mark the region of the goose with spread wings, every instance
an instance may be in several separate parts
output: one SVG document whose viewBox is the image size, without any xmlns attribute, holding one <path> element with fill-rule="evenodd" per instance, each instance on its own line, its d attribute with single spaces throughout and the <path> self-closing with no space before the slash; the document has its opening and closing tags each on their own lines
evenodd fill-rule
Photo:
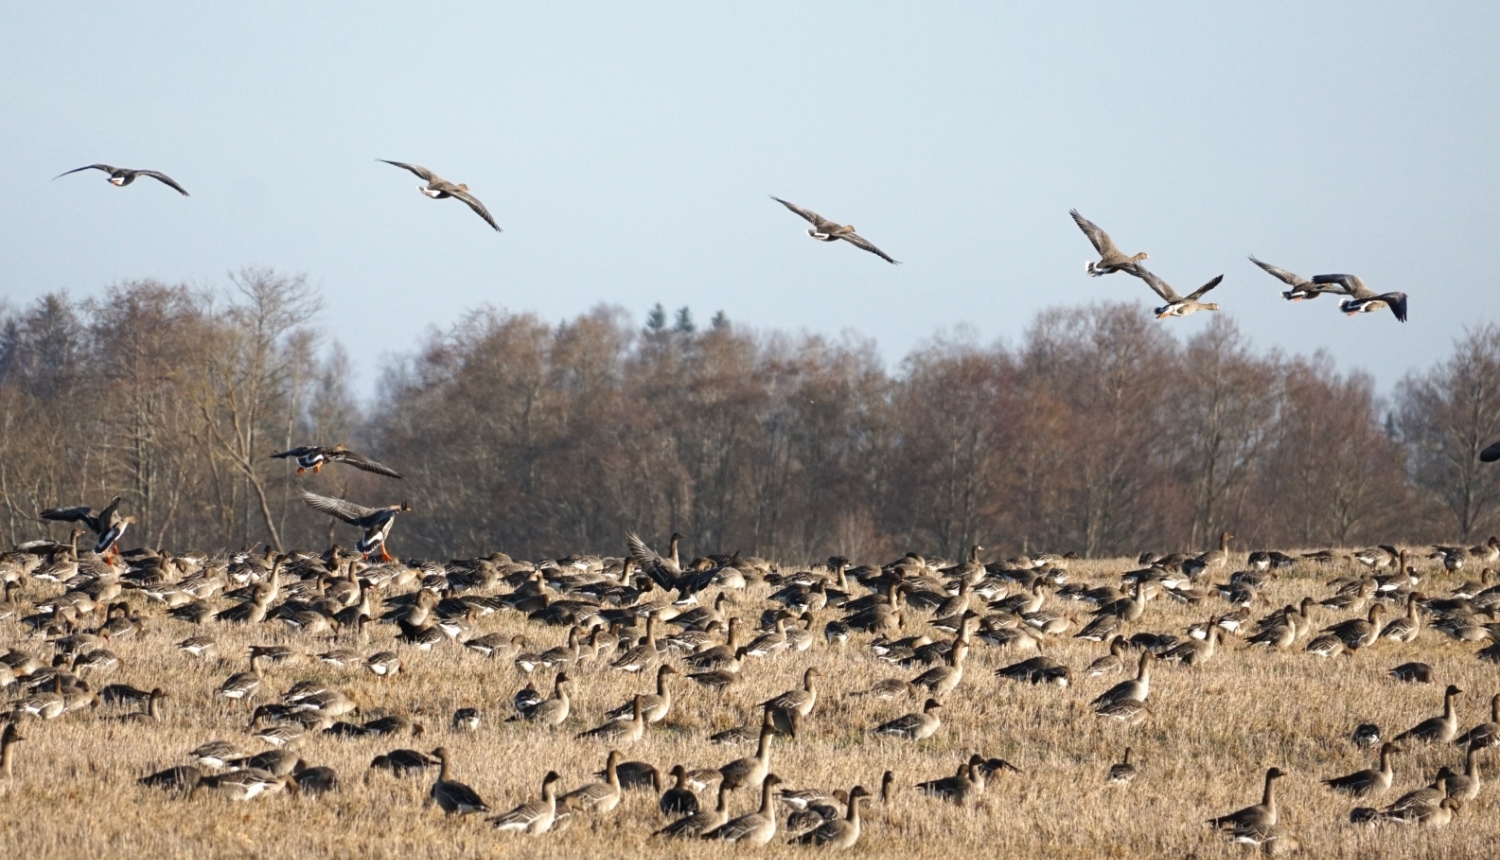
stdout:
<svg viewBox="0 0 1500 860">
<path fill-rule="evenodd" d="M 426 185 L 417 187 L 420 192 L 433 199 L 453 198 L 461 200 L 483 219 L 498 233 L 501 229 L 486 208 L 469 190 L 467 184 L 456 184 L 444 179 L 423 166 L 382 159 L 377 160 L 409 171 L 426 181 Z"/>
<path fill-rule="evenodd" d="M 881 250 L 868 240 L 857 234 L 853 225 L 842 225 L 831 221 L 812 211 L 772 195 L 771 198 L 806 220 L 812 225 L 807 231 L 808 235 L 816 240 L 824 242 L 833 242 L 841 239 L 861 249 L 871 253 L 893 264 L 899 264 L 899 262 Z"/>
<path fill-rule="evenodd" d="M 1160 320 L 1170 316 L 1184 316 L 1202 310 L 1218 311 L 1221 307 L 1216 303 L 1204 303 L 1199 301 L 1204 295 L 1219 285 L 1223 278 L 1222 273 L 1185 297 L 1176 292 L 1173 288 L 1151 272 L 1143 267 L 1137 265 L 1132 273 L 1144 280 L 1167 304 L 1152 311 Z"/>
<path fill-rule="evenodd" d="M 1389 308 L 1395 317 L 1403 323 L 1407 321 L 1407 295 L 1403 292 L 1394 292 L 1379 294 L 1368 288 L 1359 276 L 1346 274 L 1327 274 L 1314 276 L 1312 280 L 1316 284 L 1334 284 L 1341 285 L 1351 298 L 1342 302 L 1340 308 L 1347 315 L 1375 312 Z"/>
<path fill-rule="evenodd" d="M 1264 262 L 1251 255 L 1249 260 L 1265 271 L 1288 285 L 1292 288 L 1281 293 L 1288 301 L 1300 301 L 1306 299 L 1314 299 L 1325 293 L 1347 294 L 1346 288 L 1340 284 L 1332 283 L 1318 283 L 1286 270 Z"/>
<path fill-rule="evenodd" d="M 367 558 L 378 548 L 382 561 L 392 560 L 384 547 L 398 513 L 409 512 L 413 509 L 404 501 L 400 504 L 374 508 L 367 508 L 341 499 L 323 496 L 304 491 L 300 495 L 309 507 L 367 531 L 355 547 Z"/>
<path fill-rule="evenodd" d="M 188 192 L 174 180 L 162 173 L 153 170 L 120 168 L 105 164 L 92 164 L 59 174 L 56 178 L 87 170 L 100 170 L 109 174 L 108 181 L 115 186 L 123 187 L 132 183 L 140 176 L 146 176 L 157 180 L 179 192 L 182 196 L 190 196 Z"/>
<path fill-rule="evenodd" d="M 1070 210 L 1070 214 L 1078 226 L 1085 234 L 1100 255 L 1100 260 L 1086 262 L 1086 272 L 1091 276 L 1097 277 L 1123 270 L 1134 275 L 1139 262 L 1150 258 L 1147 253 L 1141 252 L 1131 256 L 1124 255 L 1117 247 L 1109 234 L 1084 217 L 1076 210 Z"/>
<path fill-rule="evenodd" d="M 102 511 L 96 512 L 90 506 L 80 506 L 68 508 L 52 508 L 41 511 L 39 515 L 42 519 L 67 522 L 79 522 L 98 536 L 94 552 L 103 556 L 113 548 L 118 558 L 117 542 L 123 535 L 130 524 L 136 521 L 135 516 L 123 516 L 117 511 L 121 498 L 117 496 Z"/>
<path fill-rule="evenodd" d="M 1500 461 L 1500 440 L 1489 446 L 1480 453 L 1480 460 L 1483 462 L 1491 462 Z"/>
<path fill-rule="evenodd" d="M 271 458 L 282 458 L 295 457 L 298 466 L 297 473 L 302 474 L 310 468 L 316 475 L 325 463 L 342 462 L 364 471 L 399 479 L 404 477 L 387 466 L 353 451 L 341 443 L 332 447 L 314 446 L 300 446 L 281 452 L 272 454 Z"/>
</svg>

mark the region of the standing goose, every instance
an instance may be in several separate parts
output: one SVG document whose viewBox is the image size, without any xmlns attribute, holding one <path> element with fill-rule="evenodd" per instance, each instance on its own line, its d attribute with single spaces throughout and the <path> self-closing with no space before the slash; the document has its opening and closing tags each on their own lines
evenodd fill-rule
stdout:
<svg viewBox="0 0 1500 860">
<path fill-rule="evenodd" d="M 671 838 L 697 838 L 722 826 L 728 821 L 727 799 L 730 788 L 722 783 L 718 790 L 716 807 L 712 810 L 702 810 L 686 816 L 655 832 L 653 836 L 665 836 Z"/>
<path fill-rule="evenodd" d="M 252 651 L 250 659 L 250 668 L 248 672 L 244 672 L 233 675 L 223 683 L 217 691 L 217 695 L 234 700 L 242 701 L 248 704 L 262 682 L 259 663 L 261 655 Z"/>
<path fill-rule="evenodd" d="M 183 196 L 190 196 L 188 192 L 174 180 L 162 173 L 153 170 L 120 168 L 104 164 L 93 164 L 71 170 L 58 175 L 54 179 L 82 171 L 94 169 L 100 170 L 109 174 L 108 182 L 118 187 L 123 187 L 133 183 L 139 176 L 146 176 L 157 180 L 179 192 Z"/>
<path fill-rule="evenodd" d="M 1229 814 L 1208 820 L 1212 826 L 1222 829 L 1237 829 L 1255 826 L 1271 826 L 1277 824 L 1278 816 L 1274 793 L 1274 781 L 1286 774 L 1278 768 L 1272 767 L 1266 771 L 1261 803 L 1241 809 Z"/>
<path fill-rule="evenodd" d="M 347 523 L 367 530 L 355 548 L 366 558 L 378 547 L 382 561 L 393 561 L 386 550 L 385 543 L 398 513 L 409 512 L 413 509 L 404 501 L 398 505 L 393 505 L 376 508 L 368 508 L 343 500 L 302 491 L 301 496 L 305 504 L 317 511 L 330 515 Z"/>
<path fill-rule="evenodd" d="M 490 808 L 474 790 L 465 784 L 449 779 L 450 761 L 450 753 L 446 747 L 438 747 L 430 753 L 438 760 L 440 768 L 439 774 L 429 793 L 431 798 L 445 813 L 462 815 L 489 812 Z"/>
<path fill-rule="evenodd" d="M 1379 294 L 1368 288 L 1359 276 L 1346 274 L 1316 275 L 1312 280 L 1316 284 L 1336 284 L 1342 286 L 1351 298 L 1347 299 L 1341 303 L 1340 308 L 1346 315 L 1375 312 L 1388 308 L 1399 321 L 1406 323 L 1408 299 L 1404 292 L 1394 292 Z"/>
<path fill-rule="evenodd" d="M 642 696 L 642 712 L 648 724 L 662 721 L 670 711 L 673 701 L 667 681 L 668 677 L 677 674 L 677 670 L 670 665 L 663 665 L 658 669 L 655 694 Z M 620 721 L 632 719 L 634 714 L 634 702 L 627 702 L 606 714 L 606 718 Z"/>
<path fill-rule="evenodd" d="M 587 784 L 564 795 L 561 800 L 572 808 L 601 813 L 612 812 L 619 804 L 623 795 L 618 768 L 622 756 L 618 750 L 611 750 L 607 758 L 605 770 L 605 782 Z"/>
<path fill-rule="evenodd" d="M 550 830 L 556 819 L 558 800 L 556 784 L 562 779 L 555 771 L 550 771 L 545 775 L 542 785 L 542 798 L 524 803 L 490 820 L 498 830 L 535 835 L 540 835 Z"/>
<path fill-rule="evenodd" d="M 1314 299 L 1323 293 L 1346 294 L 1346 290 L 1341 284 L 1318 283 L 1262 261 L 1252 255 L 1248 258 L 1256 265 L 1268 273 L 1287 284 L 1292 289 L 1282 292 L 1283 297 L 1290 301 L 1300 301 L 1306 299 Z"/>
<path fill-rule="evenodd" d="M 1458 719 L 1454 705 L 1454 698 L 1463 692 L 1459 687 L 1450 684 L 1445 690 L 1443 715 L 1429 718 L 1395 737 L 1397 742 L 1409 739 L 1434 743 L 1448 743 L 1458 735 Z"/>
<path fill-rule="evenodd" d="M 967 762 L 960 765 L 954 775 L 921 783 L 916 786 L 921 792 L 961 805 L 983 793 L 986 786 L 986 780 L 982 766 L 985 760 L 982 756 L 976 753 L 971 755 Z"/>
<path fill-rule="evenodd" d="M 341 443 L 332 447 L 302 446 L 269 455 L 273 458 L 281 458 L 296 457 L 298 475 L 310 469 L 317 475 L 325 463 L 342 462 L 364 471 L 399 479 L 404 477 L 391 468 L 351 450 Z"/>
<path fill-rule="evenodd" d="M 1478 794 L 1482 787 L 1482 783 L 1476 759 L 1476 753 L 1480 748 L 1472 744 L 1466 749 L 1464 770 L 1462 774 L 1451 774 L 1445 780 L 1445 787 L 1449 796 L 1465 801 L 1473 800 Z"/>
<path fill-rule="evenodd" d="M 1378 769 L 1366 769 L 1345 776 L 1323 780 L 1324 784 L 1333 790 L 1351 795 L 1360 799 L 1376 799 L 1389 789 L 1393 781 L 1392 754 L 1402 750 L 1394 744 L 1388 742 L 1383 744 L 1380 753 L 1380 765 Z"/>
<path fill-rule="evenodd" d="M 823 242 L 831 242 L 841 239 L 861 249 L 880 257 L 890 263 L 895 264 L 899 263 L 866 239 L 856 233 L 853 225 L 842 225 L 828 220 L 814 212 L 772 195 L 771 198 L 806 220 L 812 225 L 806 232 L 810 237 Z"/>
<path fill-rule="evenodd" d="M 761 703 L 759 707 L 765 707 L 783 711 L 794 712 L 803 717 L 809 716 L 816 704 L 818 695 L 814 679 L 821 674 L 814 666 L 805 670 L 802 689 L 788 691 Z"/>
<path fill-rule="evenodd" d="M 678 763 L 671 771 L 671 775 L 674 779 L 674 786 L 663 793 L 658 802 L 659 809 L 664 816 L 692 816 L 699 812 L 699 805 L 697 796 L 687 785 L 686 767 Z"/>
<path fill-rule="evenodd" d="M 1159 320 L 1171 316 L 1185 316 L 1202 310 L 1217 311 L 1221 309 L 1217 303 L 1203 303 L 1198 300 L 1219 285 L 1224 275 L 1219 275 L 1185 297 L 1176 292 L 1172 287 L 1148 270 L 1141 266 L 1136 266 L 1133 273 L 1146 282 L 1167 304 L 1152 311 Z"/>
<path fill-rule="evenodd" d="M 1467 748 L 1472 746 L 1482 749 L 1500 744 L 1500 694 L 1496 694 L 1491 698 L 1490 720 L 1485 723 L 1478 724 L 1454 740 L 1455 744 Z"/>
<path fill-rule="evenodd" d="M 461 200 L 492 227 L 498 233 L 501 229 L 483 204 L 470 193 L 467 184 L 454 184 L 442 178 L 423 166 L 382 159 L 376 160 L 407 170 L 425 181 L 426 186 L 418 186 L 419 191 L 430 198 L 435 199 L 453 198 Z"/>
<path fill-rule="evenodd" d="M 771 736 L 776 732 L 771 720 L 771 710 L 767 709 L 759 735 L 756 756 L 738 759 L 720 768 L 722 779 L 721 786 L 734 789 L 744 786 L 754 787 L 761 784 L 769 772 Z"/>
<path fill-rule="evenodd" d="M 875 734 L 920 741 L 934 735 L 942 724 L 936 711 L 943 706 L 935 699 L 928 698 L 925 703 L 921 712 L 907 714 L 877 726 L 874 730 Z"/>
<path fill-rule="evenodd" d="M 643 695 L 637 693 L 632 702 L 632 718 L 628 720 L 609 720 L 599 727 L 577 734 L 576 739 L 595 739 L 607 741 L 623 746 L 632 744 L 643 737 L 647 722 L 643 713 Z"/>
<path fill-rule="evenodd" d="M 909 682 L 913 688 L 923 687 L 934 696 L 944 696 L 953 690 L 961 683 L 964 672 L 964 661 L 969 651 L 969 645 L 960 638 L 955 640 L 950 646 L 946 664 L 934 667 L 923 672 Z"/>
<path fill-rule="evenodd" d="M 788 844 L 795 844 L 821 846 L 839 850 L 845 850 L 855 845 L 860 837 L 861 828 L 858 805 L 859 801 L 870 796 L 869 792 L 862 786 L 856 786 L 848 793 L 846 818 L 828 820 L 812 831 L 790 840 Z"/>
<path fill-rule="evenodd" d="M 756 847 L 764 846 L 776 835 L 777 817 L 773 802 L 773 790 L 782 780 L 776 774 L 767 774 L 761 786 L 761 804 L 757 811 L 734 819 L 711 831 L 703 834 L 702 839 L 717 840 L 737 843 L 741 842 Z"/>
<path fill-rule="evenodd" d="M 1150 685 L 1151 663 L 1156 659 L 1153 652 L 1147 650 L 1142 652 L 1138 666 L 1137 678 L 1120 682 L 1096 698 L 1091 704 L 1096 710 L 1126 701 L 1145 703 L 1149 695 Z"/>
<path fill-rule="evenodd" d="M 1086 272 L 1091 276 L 1097 277 L 1123 270 L 1134 274 L 1140 261 L 1150 258 L 1144 251 L 1129 257 L 1120 252 L 1110 236 L 1095 224 L 1082 216 L 1077 210 L 1070 210 L 1070 214 L 1075 222 L 1088 238 L 1102 258 L 1098 261 L 1090 261 L 1086 263 Z"/>
<path fill-rule="evenodd" d="M 511 717 L 508 721 L 523 720 L 553 727 L 560 725 L 567 719 L 571 710 L 569 692 L 571 681 L 567 674 L 559 672 L 554 681 L 554 690 L 552 698 L 540 702 L 531 707 L 522 709 L 518 715 Z"/>
</svg>

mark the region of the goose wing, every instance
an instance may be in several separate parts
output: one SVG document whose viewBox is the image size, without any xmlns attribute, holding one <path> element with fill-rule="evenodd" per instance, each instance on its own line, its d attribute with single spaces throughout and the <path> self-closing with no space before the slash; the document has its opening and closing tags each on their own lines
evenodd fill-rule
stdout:
<svg viewBox="0 0 1500 860">
<path fill-rule="evenodd" d="M 1164 300 L 1170 303 L 1176 303 L 1185 300 L 1172 287 L 1144 267 L 1137 264 L 1132 274 L 1135 274 L 1144 281 Z"/>
<path fill-rule="evenodd" d="M 104 164 L 93 164 L 67 171 L 53 178 L 57 178 L 86 170 L 96 169 L 113 174 L 117 168 L 110 165 Z"/>
<path fill-rule="evenodd" d="M 630 554 L 638 566 L 655 582 L 665 590 L 670 590 L 676 587 L 676 572 L 670 562 L 645 545 L 638 535 L 631 533 L 627 537 Z"/>
<path fill-rule="evenodd" d="M 890 263 L 895 264 L 901 264 L 863 237 L 853 232 L 839 232 L 836 237 L 852 244 L 861 249 L 876 255 Z"/>
<path fill-rule="evenodd" d="M 190 196 L 188 192 L 179 184 L 171 178 L 160 172 L 152 170 L 140 170 L 135 171 L 138 175 L 150 177 L 157 180 L 179 192 L 182 196 Z"/>
<path fill-rule="evenodd" d="M 483 204 L 469 192 L 461 189 L 456 189 L 449 192 L 452 196 L 462 201 L 489 224 L 496 232 L 500 233 L 501 229 Z"/>
<path fill-rule="evenodd" d="M 821 232 L 829 232 L 823 228 L 835 228 L 840 226 L 826 219 L 812 211 L 772 195 L 771 199 L 775 200 L 810 223 Z"/>
<path fill-rule="evenodd" d="M 1253 255 L 1249 255 L 1250 261 L 1268 273 L 1292 287 L 1304 286 L 1310 283 L 1307 279 L 1286 270 L 1259 260 Z"/>
<path fill-rule="evenodd" d="M 377 160 L 409 171 L 429 183 L 442 180 L 441 178 L 424 166 L 382 159 Z"/>
<path fill-rule="evenodd" d="M 341 451 L 324 453 L 329 460 L 345 463 L 361 470 L 398 479 L 403 479 L 402 475 L 389 467 L 365 456 L 346 449 Z"/>
<path fill-rule="evenodd" d="M 1374 298 L 1376 294 L 1365 285 L 1361 278 L 1355 275 L 1343 274 L 1325 274 L 1312 277 L 1312 284 L 1336 284 L 1342 286 L 1348 295 L 1357 299 L 1367 299 Z"/>
<path fill-rule="evenodd" d="M 1089 239 L 1101 257 L 1106 257 L 1112 254 L 1121 254 L 1109 235 L 1095 224 L 1082 216 L 1077 210 L 1070 210 L 1070 214 L 1076 223 Z"/>
<path fill-rule="evenodd" d="M 1379 296 L 1388 303 L 1387 304 L 1397 319 L 1403 323 L 1407 321 L 1407 294 L 1400 292 L 1394 292 Z"/>
<path fill-rule="evenodd" d="M 1223 278 L 1222 274 L 1209 281 L 1192 293 L 1186 298 L 1190 301 L 1196 301 L 1219 285 Z"/>
<path fill-rule="evenodd" d="M 302 490 L 301 496 L 305 504 L 317 511 L 328 514 L 353 525 L 363 525 L 363 521 L 377 513 L 375 509 L 368 508 L 354 504 L 345 500 L 315 494 Z"/>
<path fill-rule="evenodd" d="M 77 522 L 81 523 L 91 530 L 97 533 L 100 529 L 98 516 L 90 506 L 79 506 L 70 508 L 52 508 L 44 510 L 39 513 L 40 518 L 54 521 Z"/>
<path fill-rule="evenodd" d="M 314 454 L 320 450 L 317 446 L 299 446 L 282 452 L 270 454 L 271 458 L 277 458 L 300 457 Z"/>
<path fill-rule="evenodd" d="M 1479 458 L 1483 462 L 1494 462 L 1500 459 L 1500 441 L 1497 441 L 1482 451 Z"/>
</svg>

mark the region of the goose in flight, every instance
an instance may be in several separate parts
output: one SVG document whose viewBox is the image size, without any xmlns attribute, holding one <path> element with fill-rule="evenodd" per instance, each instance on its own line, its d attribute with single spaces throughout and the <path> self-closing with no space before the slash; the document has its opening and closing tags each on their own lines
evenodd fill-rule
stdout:
<svg viewBox="0 0 1500 860">
<path fill-rule="evenodd" d="M 1480 460 L 1483 462 L 1491 462 L 1500 461 L 1500 440 L 1489 446 L 1480 453 Z"/>
<path fill-rule="evenodd" d="M 96 534 L 98 538 L 94 550 L 97 555 L 104 555 L 114 548 L 118 558 L 117 542 L 123 535 L 130 524 L 136 521 L 135 516 L 121 516 L 118 511 L 120 497 L 115 497 L 105 509 L 96 513 L 91 507 L 83 506 L 68 508 L 53 508 L 41 511 L 39 515 L 42 519 L 80 523 Z"/>
<path fill-rule="evenodd" d="M 365 534 L 355 546 L 366 558 L 378 547 L 383 561 L 392 561 L 385 548 L 385 543 L 398 513 L 409 512 L 413 509 L 406 503 L 375 508 L 366 508 L 341 499 L 323 496 L 303 491 L 301 495 L 304 502 L 313 509 L 330 515 L 352 525 L 366 529 Z"/>
<path fill-rule="evenodd" d="M 813 225 L 807 230 L 807 234 L 818 241 L 831 242 L 841 239 L 861 249 L 876 255 L 893 264 L 900 263 L 863 237 L 857 234 L 853 225 L 841 225 L 826 219 L 814 212 L 772 195 L 771 199 L 775 200 Z"/>
<path fill-rule="evenodd" d="M 1306 299 L 1314 299 L 1323 293 L 1346 294 L 1347 290 L 1341 284 L 1327 283 L 1318 283 L 1262 261 L 1251 255 L 1249 260 L 1268 273 L 1292 287 L 1281 294 L 1289 301 L 1300 301 Z"/>
<path fill-rule="evenodd" d="M 395 478 L 402 480 L 402 476 L 389 467 L 348 449 L 344 444 L 329 447 L 309 446 L 296 447 L 286 451 L 272 454 L 271 458 L 282 458 L 295 457 L 298 465 L 297 474 L 303 474 L 308 468 L 317 474 L 325 463 L 338 462 L 345 463 L 361 470 Z"/>
<path fill-rule="evenodd" d="M 1407 295 L 1402 292 L 1394 292 L 1379 294 L 1368 288 L 1359 276 L 1346 274 L 1314 275 L 1313 284 L 1337 284 L 1343 286 L 1351 298 L 1342 302 L 1340 308 L 1347 316 L 1362 313 L 1376 312 L 1388 307 L 1400 322 L 1407 322 Z"/>
<path fill-rule="evenodd" d="M 1102 259 L 1098 261 L 1087 261 L 1086 270 L 1089 275 L 1097 277 L 1123 270 L 1133 274 L 1139 262 L 1150 258 L 1147 253 L 1141 252 L 1131 256 L 1124 255 L 1117 247 L 1109 235 L 1095 224 L 1082 216 L 1077 210 L 1070 210 L 1070 214 L 1080 228 L 1089 239 Z"/>
<path fill-rule="evenodd" d="M 428 183 L 424 186 L 419 186 L 419 191 L 430 198 L 441 199 L 450 197 L 458 199 L 465 203 L 499 233 L 501 229 L 483 204 L 469 192 L 467 185 L 451 183 L 422 166 L 382 159 L 377 160 L 409 171 Z"/>
<path fill-rule="evenodd" d="M 144 176 L 153 178 L 174 189 L 184 196 L 190 196 L 188 192 L 174 180 L 164 174 L 157 171 L 140 169 L 119 168 L 105 164 L 92 164 L 59 174 L 56 178 L 87 170 L 96 169 L 109 173 L 109 183 L 121 187 L 131 184 L 137 177 Z"/>
<path fill-rule="evenodd" d="M 1220 311 L 1220 306 L 1216 303 L 1203 303 L 1197 300 L 1219 285 L 1223 278 L 1222 274 L 1214 278 L 1184 298 L 1167 284 L 1144 267 L 1135 266 L 1133 273 L 1145 281 L 1167 304 L 1153 311 L 1159 320 L 1171 316 L 1184 316 L 1202 310 Z"/>
</svg>

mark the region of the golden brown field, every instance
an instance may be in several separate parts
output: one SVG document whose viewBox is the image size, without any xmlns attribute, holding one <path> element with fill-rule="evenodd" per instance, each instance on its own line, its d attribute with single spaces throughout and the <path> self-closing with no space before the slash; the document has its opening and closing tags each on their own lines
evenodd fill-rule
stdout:
<svg viewBox="0 0 1500 860">
<path fill-rule="evenodd" d="M 1488 787 L 1444 829 L 1347 824 L 1353 805 L 1382 805 L 1430 780 L 1438 765 L 1462 766 L 1461 749 L 1411 744 L 1395 759 L 1396 783 L 1380 802 L 1366 804 L 1334 794 L 1319 781 L 1375 765 L 1375 755 L 1349 742 L 1355 724 L 1374 721 L 1388 737 L 1442 711 L 1442 686 L 1456 683 L 1462 729 L 1488 719 L 1488 700 L 1500 687 L 1495 666 L 1473 656 L 1479 645 L 1456 642 L 1429 628 L 1411 645 L 1384 640 L 1350 657 L 1322 658 L 1304 652 L 1305 639 L 1286 652 L 1251 650 L 1232 638 L 1206 666 L 1155 665 L 1150 703 L 1155 716 L 1136 728 L 1103 723 L 1087 703 L 1125 675 L 1088 679 L 1082 670 L 1107 648 L 1071 636 L 1088 619 L 1088 606 L 1048 595 L 1048 606 L 1063 608 L 1078 621 L 1067 634 L 1049 638 L 1045 652 L 1071 665 L 1076 679 L 1069 689 L 997 679 L 993 670 L 1029 656 L 976 641 L 961 686 L 946 698 L 937 736 L 917 743 L 874 738 L 870 727 L 921 706 L 921 696 L 889 702 L 845 696 L 881 680 L 919 673 L 873 659 L 869 634 L 856 633 L 842 651 L 824 645 L 821 626 L 837 612 L 820 612 L 811 650 L 746 661 L 742 683 L 721 695 L 678 678 L 673 713 L 623 754 L 658 766 L 718 767 L 755 749 L 708 745 L 708 734 L 758 719 L 757 703 L 799 684 L 805 667 L 820 666 L 822 699 L 795 739 L 776 738 L 770 764 L 788 788 L 878 788 L 883 770 L 895 772 L 897 790 L 889 805 L 869 801 L 857 856 L 904 857 L 970 852 L 1019 857 L 1233 857 L 1248 852 L 1212 831 L 1204 821 L 1258 801 L 1265 767 L 1276 765 L 1291 772 L 1279 785 L 1283 825 L 1313 857 L 1492 857 L 1500 840 L 1493 790 Z M 543 773 L 555 768 L 568 790 L 595 779 L 609 745 L 573 736 L 600 723 L 603 712 L 652 687 L 652 673 L 633 675 L 597 665 L 574 668 L 574 713 L 560 731 L 505 721 L 524 676 L 513 666 L 445 641 L 426 653 L 395 641 L 395 625 L 370 624 L 365 642 L 295 634 L 281 622 L 194 625 L 165 617 L 128 589 L 125 597 L 146 615 L 144 635 L 110 643 L 124 665 L 91 683 L 162 687 L 173 695 L 159 724 L 122 723 L 127 707 L 91 707 L 48 721 L 22 717 L 12 776 L 0 800 L 0 838 L 9 857 L 591 856 L 714 857 L 733 847 L 652 839 L 663 824 L 653 792 L 627 792 L 620 809 L 604 817 L 577 815 L 565 831 L 535 837 L 500 834 L 480 816 L 449 817 L 425 803 L 432 776 L 402 779 L 368 768 L 372 757 L 397 747 L 452 749 L 456 773 L 499 813 L 536 796 Z M 335 669 L 315 659 L 268 666 L 256 703 L 270 702 L 298 681 L 321 678 L 360 702 L 363 719 L 400 713 L 426 725 L 425 737 L 346 739 L 311 734 L 291 748 L 309 764 L 335 768 L 342 788 L 322 797 L 281 794 L 238 804 L 206 792 L 190 799 L 135 784 L 138 777 L 189 761 L 188 751 L 211 739 L 230 740 L 253 752 L 266 748 L 248 736 L 249 708 L 213 695 L 225 678 L 244 669 L 250 644 L 284 644 L 311 656 L 334 647 L 398 651 L 407 669 L 388 681 L 360 669 Z M 1025 774 L 997 773 L 979 801 L 963 808 L 921 795 L 914 784 L 949 774 L 974 751 L 1014 762 Z M 1364 569 L 1295 567 L 1264 587 L 1255 617 L 1307 596 L 1325 598 L 1329 579 Z M 1212 595 L 1197 607 L 1158 597 L 1126 631 L 1182 631 L 1229 606 Z M 564 642 L 566 632 L 507 611 L 476 620 L 471 634 L 526 632 L 536 650 Z M 0 622 L 0 644 L 51 660 L 51 645 L 12 618 Z M 1068 581 L 1113 585 L 1134 563 L 1073 562 Z M 758 584 L 732 594 L 735 613 L 755 626 L 773 586 Z M 1106 787 L 1105 775 L 1127 744 L 1134 747 L 1140 774 L 1130 787 Z M 1435 668 L 1434 684 L 1400 683 L 1386 673 L 1407 660 L 1425 660 Z M 173 646 L 192 634 L 215 637 L 221 658 L 196 659 Z M 31 581 L 19 594 L 22 612 L 64 590 L 59 584 Z M 478 707 L 484 722 L 473 734 L 449 729 L 454 709 Z M 1420 585 L 1428 595 L 1444 594 L 1463 578 L 1435 570 Z M 757 805 L 757 793 L 743 788 L 730 799 L 732 817 Z M 765 854 L 791 857 L 809 851 L 777 835 Z M 1362 613 L 1313 608 L 1318 628 Z M 922 632 L 926 616 L 908 610 L 907 633 Z M 537 669 L 536 686 L 550 691 L 551 672 Z M 1236 562 L 1208 578 L 1224 582 Z M 1493 750 L 1480 755 L 1487 777 Z"/>
</svg>

